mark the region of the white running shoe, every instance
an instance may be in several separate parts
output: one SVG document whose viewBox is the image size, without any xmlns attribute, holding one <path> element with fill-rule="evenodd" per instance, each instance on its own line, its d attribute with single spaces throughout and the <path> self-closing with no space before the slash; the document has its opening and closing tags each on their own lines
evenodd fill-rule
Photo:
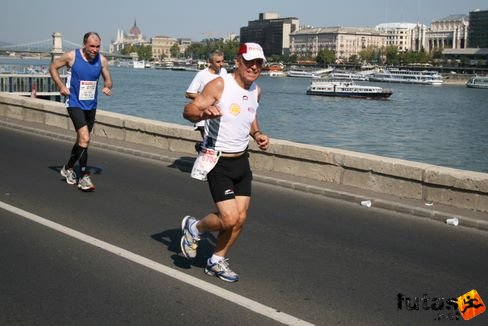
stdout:
<svg viewBox="0 0 488 326">
<path fill-rule="evenodd" d="M 183 234 L 180 242 L 181 250 L 184 256 L 188 259 L 195 258 L 197 254 L 198 242 L 201 239 L 197 236 L 193 235 L 190 229 L 191 225 L 192 225 L 198 221 L 195 218 L 190 216 L 185 216 L 182 221 L 181 227 Z"/>
<path fill-rule="evenodd" d="M 237 282 L 239 279 L 239 275 L 230 269 L 228 261 L 228 258 L 224 258 L 216 263 L 212 263 L 210 257 L 207 261 L 207 265 L 204 271 L 207 275 L 216 276 L 223 280 L 227 282 Z"/>
<path fill-rule="evenodd" d="M 87 174 L 86 174 L 79 180 L 78 184 L 78 188 L 84 191 L 91 191 L 95 190 L 95 187 L 89 175 Z"/>
<path fill-rule="evenodd" d="M 61 175 L 66 178 L 66 182 L 71 185 L 77 184 L 77 177 L 76 173 L 73 169 L 73 168 L 66 169 L 66 165 L 65 167 L 64 165 L 60 172 Z"/>
</svg>

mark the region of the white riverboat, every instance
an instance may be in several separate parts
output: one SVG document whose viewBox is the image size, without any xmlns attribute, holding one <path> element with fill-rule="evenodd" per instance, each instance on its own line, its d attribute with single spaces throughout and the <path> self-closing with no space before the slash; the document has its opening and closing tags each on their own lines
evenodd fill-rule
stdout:
<svg viewBox="0 0 488 326">
<path fill-rule="evenodd" d="M 386 99 L 392 95 L 393 91 L 389 89 L 385 89 L 381 87 L 375 86 L 359 85 L 352 81 L 348 81 L 326 78 L 328 79 L 316 79 L 311 82 L 306 92 L 307 95 L 317 95 L 326 96 L 347 97 L 362 98 L 381 99 Z"/>
<path fill-rule="evenodd" d="M 369 79 L 369 75 L 370 75 L 374 72 L 356 72 L 344 70 L 335 70 L 330 73 L 330 78 L 336 79 L 347 80 L 364 81 L 368 81 Z"/>
<path fill-rule="evenodd" d="M 466 86 L 470 88 L 479 88 L 488 89 L 488 76 L 476 76 L 472 77 L 467 81 Z"/>
<path fill-rule="evenodd" d="M 285 77 L 288 75 L 285 72 L 281 71 L 273 71 L 269 70 L 271 71 L 264 71 L 260 74 L 263 76 L 274 77 Z"/>
<path fill-rule="evenodd" d="M 328 74 L 334 70 L 334 68 L 327 68 L 325 69 L 315 70 L 311 71 L 303 70 L 291 70 L 287 71 L 287 76 L 289 77 L 310 78 L 319 78 L 324 77 L 324 75 Z"/>
<path fill-rule="evenodd" d="M 144 60 L 138 61 L 139 60 L 134 60 L 133 63 L 133 68 L 138 69 L 144 69 L 145 67 L 145 62 Z"/>
<path fill-rule="evenodd" d="M 369 76 L 369 81 L 382 82 L 407 83 L 415 84 L 434 85 L 443 85 L 443 79 L 441 75 L 436 71 L 427 70 L 419 71 L 408 70 L 398 69 L 385 69 L 374 73 Z"/>
</svg>

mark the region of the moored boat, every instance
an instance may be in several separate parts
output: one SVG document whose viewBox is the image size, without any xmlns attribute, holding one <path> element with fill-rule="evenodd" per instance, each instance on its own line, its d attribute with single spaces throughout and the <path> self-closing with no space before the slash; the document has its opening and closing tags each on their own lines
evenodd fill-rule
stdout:
<svg viewBox="0 0 488 326">
<path fill-rule="evenodd" d="M 337 79 L 346 80 L 367 81 L 369 80 L 369 75 L 373 73 L 371 72 L 356 72 L 344 70 L 335 70 L 330 73 L 330 78 Z"/>
<path fill-rule="evenodd" d="M 374 73 L 369 76 L 369 81 L 382 82 L 407 83 L 415 84 L 434 85 L 443 85 L 443 79 L 441 75 L 436 71 L 432 71 L 428 70 L 418 71 L 398 69 L 385 69 Z"/>
<path fill-rule="evenodd" d="M 311 82 L 306 92 L 307 95 L 317 95 L 326 96 L 347 97 L 361 98 L 382 99 L 386 99 L 392 95 L 393 91 L 389 89 L 385 89 L 381 87 L 375 86 L 359 85 L 352 81 L 348 81 L 333 79 L 316 79 Z"/>
<path fill-rule="evenodd" d="M 270 62 L 266 62 L 262 69 L 263 73 L 265 71 L 282 71 L 284 70 L 284 66 L 283 63 L 279 62 L 280 63 Z"/>
<path fill-rule="evenodd" d="M 133 68 L 138 69 L 144 69 L 145 67 L 145 61 L 143 60 L 139 61 L 135 60 L 133 62 Z"/>
<path fill-rule="evenodd" d="M 281 71 L 264 71 L 260 74 L 263 76 L 274 77 L 285 77 L 287 76 L 285 72 Z"/>
<path fill-rule="evenodd" d="M 466 83 L 466 86 L 470 88 L 479 88 L 488 89 L 488 76 L 473 76 L 475 77 L 471 77 Z"/>
<path fill-rule="evenodd" d="M 291 70 L 287 71 L 287 76 L 289 77 L 310 78 L 319 78 L 324 77 L 324 75 L 328 74 L 334 70 L 334 68 L 327 68 L 325 69 L 315 70 L 311 71 L 303 70 Z"/>
</svg>

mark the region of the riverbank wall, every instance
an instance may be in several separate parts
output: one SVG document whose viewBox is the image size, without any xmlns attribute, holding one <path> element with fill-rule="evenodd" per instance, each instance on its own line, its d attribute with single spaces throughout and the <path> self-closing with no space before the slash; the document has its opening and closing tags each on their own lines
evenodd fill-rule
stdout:
<svg viewBox="0 0 488 326">
<path fill-rule="evenodd" d="M 267 152 L 261 152 L 252 141 L 249 148 L 252 167 L 264 173 L 285 175 L 295 179 L 312 180 L 333 185 L 339 185 L 379 193 L 393 195 L 400 198 L 421 200 L 430 203 L 479 212 L 488 212 L 488 173 L 468 171 L 344 150 L 296 143 L 278 139 L 272 139 L 272 144 Z M 191 127 L 157 121 L 109 112 L 99 109 L 97 113 L 97 122 L 93 133 L 98 137 L 153 148 L 155 153 L 162 150 L 194 157 L 195 153 L 194 146 L 200 137 Z M 64 129 L 74 133 L 73 127 L 63 104 L 51 101 L 25 97 L 6 93 L 0 93 L 0 119 L 40 124 Z"/>
</svg>

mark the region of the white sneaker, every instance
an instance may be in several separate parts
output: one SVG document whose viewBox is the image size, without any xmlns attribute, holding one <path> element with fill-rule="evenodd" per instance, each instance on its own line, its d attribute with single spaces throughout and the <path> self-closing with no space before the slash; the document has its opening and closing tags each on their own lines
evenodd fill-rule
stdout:
<svg viewBox="0 0 488 326">
<path fill-rule="evenodd" d="M 185 216 L 182 221 L 181 226 L 183 234 L 180 242 L 181 250 L 184 256 L 188 259 L 195 258 L 197 254 L 198 242 L 201 239 L 197 236 L 193 235 L 190 229 L 191 225 L 192 225 L 198 221 L 195 218 L 190 216 Z"/>
<path fill-rule="evenodd" d="M 239 279 L 239 275 L 230 269 L 229 263 L 227 258 L 221 260 L 216 263 L 212 263 L 210 257 L 207 261 L 207 265 L 204 270 L 207 275 L 216 276 L 225 281 L 230 282 L 237 282 Z"/>
<path fill-rule="evenodd" d="M 66 169 L 66 165 L 65 167 L 64 165 L 60 172 L 61 175 L 66 178 L 66 182 L 71 185 L 73 185 L 77 183 L 77 176 L 73 168 Z"/>
<path fill-rule="evenodd" d="M 95 190 L 95 187 L 89 175 L 87 174 L 86 174 L 79 180 L 78 184 L 78 188 L 84 191 L 91 191 Z"/>
</svg>

